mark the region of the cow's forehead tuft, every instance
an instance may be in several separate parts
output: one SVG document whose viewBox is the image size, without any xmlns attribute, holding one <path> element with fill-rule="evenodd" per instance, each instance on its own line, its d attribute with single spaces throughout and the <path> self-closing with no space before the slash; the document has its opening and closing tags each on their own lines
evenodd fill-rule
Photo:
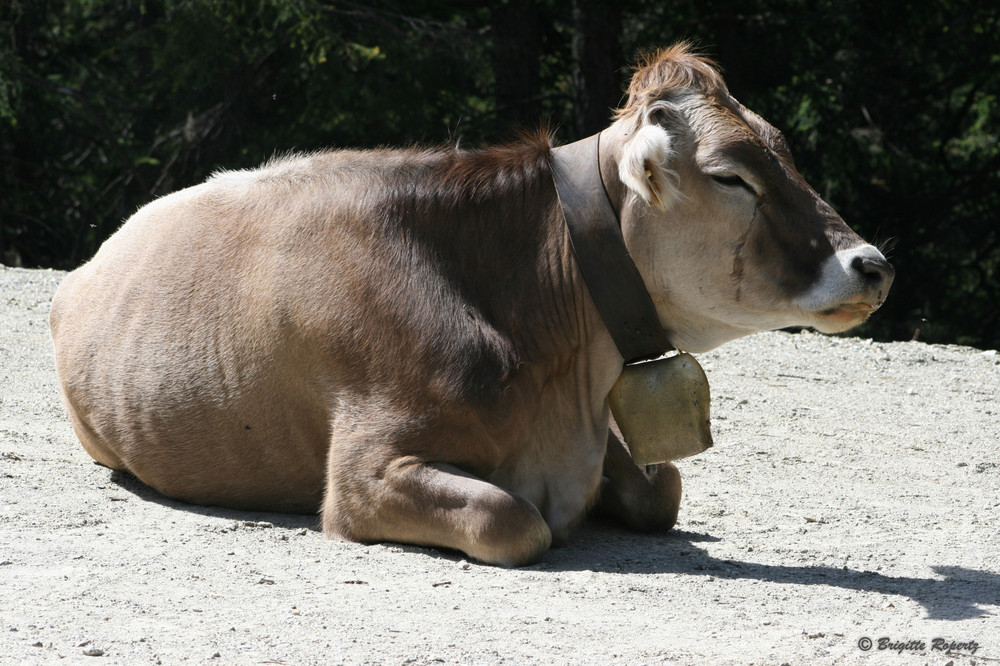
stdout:
<svg viewBox="0 0 1000 666">
<path fill-rule="evenodd" d="M 616 115 L 622 117 L 629 115 L 652 102 L 682 90 L 693 90 L 711 97 L 719 93 L 728 94 L 726 86 L 714 61 L 697 53 L 689 43 L 681 42 L 670 47 L 648 54 L 640 60 L 635 69 L 628 88 L 628 100 L 625 107 L 617 110 Z"/>
</svg>

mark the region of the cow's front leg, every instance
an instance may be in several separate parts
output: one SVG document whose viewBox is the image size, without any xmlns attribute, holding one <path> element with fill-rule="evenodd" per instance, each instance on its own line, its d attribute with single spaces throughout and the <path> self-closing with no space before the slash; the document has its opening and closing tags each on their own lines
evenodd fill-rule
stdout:
<svg viewBox="0 0 1000 666">
<path fill-rule="evenodd" d="M 609 431 L 607 449 L 603 466 L 604 477 L 600 498 L 595 510 L 597 514 L 623 523 L 632 529 L 640 531 L 665 531 L 671 529 L 676 522 L 681 496 L 681 478 L 676 466 L 671 463 L 640 467 L 634 463 L 627 449 L 614 432 Z"/>
<path fill-rule="evenodd" d="M 522 566 L 538 561 L 549 549 L 552 539 L 550 529 L 536 508 L 525 499 L 448 464 L 425 462 L 413 457 L 396 458 L 383 466 L 370 466 L 331 455 L 327 488 L 322 517 L 324 533 L 329 537 L 361 542 L 391 541 L 455 549 L 483 562 L 505 566 Z"/>
</svg>

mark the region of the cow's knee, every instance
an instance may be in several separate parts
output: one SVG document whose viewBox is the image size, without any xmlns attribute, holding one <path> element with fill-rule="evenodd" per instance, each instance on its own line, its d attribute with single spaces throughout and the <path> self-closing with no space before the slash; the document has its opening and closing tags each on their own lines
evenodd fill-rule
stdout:
<svg viewBox="0 0 1000 666">
<path fill-rule="evenodd" d="M 377 474 L 358 474 L 359 466 L 338 465 L 332 461 L 322 518 L 324 533 L 329 537 L 361 542 L 391 541 L 456 549 L 481 562 L 505 566 L 523 566 L 538 561 L 551 546 L 552 536 L 548 526 L 536 508 L 525 499 L 447 464 L 422 462 L 408 457 L 391 462 Z"/>
<path fill-rule="evenodd" d="M 671 463 L 642 467 L 637 466 L 622 443 L 613 435 L 609 433 L 608 447 L 604 464 L 604 482 L 597 509 L 600 514 L 623 523 L 630 528 L 641 531 L 667 531 L 676 524 L 682 492 L 681 478 L 678 469 Z"/>
<path fill-rule="evenodd" d="M 679 471 L 673 463 L 668 462 L 648 467 L 645 471 L 650 480 L 649 493 L 649 506 L 646 514 L 643 518 L 648 530 L 665 531 L 673 528 L 676 523 L 682 494 L 682 483 Z"/>
<path fill-rule="evenodd" d="M 468 546 L 461 549 L 476 560 L 502 566 L 525 566 L 539 561 L 551 547 L 553 538 L 549 527 L 536 508 L 525 499 L 497 488 L 497 492 L 489 493 L 479 498 L 475 506 L 471 506 L 469 520 L 465 530 Z"/>
</svg>

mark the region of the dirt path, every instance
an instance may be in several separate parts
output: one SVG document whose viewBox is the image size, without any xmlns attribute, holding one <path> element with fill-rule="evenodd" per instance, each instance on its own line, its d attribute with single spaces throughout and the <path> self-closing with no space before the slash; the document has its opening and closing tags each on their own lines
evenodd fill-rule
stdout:
<svg viewBox="0 0 1000 666">
<path fill-rule="evenodd" d="M 452 553 L 398 545 L 365 546 L 325 541 L 314 517 L 250 513 L 182 505 L 94 464 L 77 443 L 59 404 L 46 321 L 49 301 L 62 273 L 0 268 L 0 663 L 417 664 L 443 663 L 1000 664 L 1000 354 L 964 348 L 779 333 L 757 335 L 699 356 L 712 382 L 715 449 L 680 463 L 686 491 L 678 530 L 662 536 L 639 535 L 602 525 L 586 525 L 568 547 L 552 551 L 540 565 L 512 571 L 470 563 Z"/>
</svg>

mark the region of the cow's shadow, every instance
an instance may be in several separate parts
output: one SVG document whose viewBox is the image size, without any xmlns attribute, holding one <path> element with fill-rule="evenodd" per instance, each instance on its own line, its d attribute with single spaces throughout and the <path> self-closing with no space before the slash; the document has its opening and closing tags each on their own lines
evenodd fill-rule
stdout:
<svg viewBox="0 0 1000 666">
<path fill-rule="evenodd" d="M 567 546 L 552 549 L 539 564 L 526 568 L 541 572 L 588 571 L 628 574 L 655 574 L 670 573 L 730 580 L 745 579 L 792 585 L 818 585 L 907 597 L 921 604 L 926 610 L 929 619 L 959 621 L 993 614 L 981 607 L 998 605 L 1000 598 L 1000 575 L 993 572 L 941 565 L 930 567 L 939 578 L 907 577 L 826 565 L 777 565 L 714 557 L 697 544 L 721 541 L 719 537 L 677 529 L 661 534 L 638 534 L 601 521 L 588 521 L 577 532 Z M 112 483 L 144 500 L 201 515 L 239 521 L 267 522 L 282 528 L 319 530 L 317 515 L 266 513 L 193 505 L 166 497 L 126 472 L 111 473 Z M 407 545 L 393 544 L 405 550 L 423 553 L 430 557 L 458 561 L 466 557 L 458 552 Z"/>
<path fill-rule="evenodd" d="M 145 501 L 152 502 L 173 509 L 177 509 L 203 516 L 230 520 L 240 522 L 265 522 L 277 527 L 292 529 L 308 529 L 317 532 L 320 528 L 318 515 L 250 511 L 213 506 L 194 505 L 168 497 L 144 483 L 129 472 L 112 470 L 110 476 L 110 481 L 122 489 Z"/>
<path fill-rule="evenodd" d="M 668 573 L 712 577 L 721 580 L 753 580 L 792 585 L 818 585 L 907 597 L 921 604 L 927 612 L 927 619 L 956 621 L 993 615 L 985 606 L 1000 606 L 1000 574 L 956 566 L 934 565 L 930 567 L 938 577 L 896 576 L 842 566 L 816 565 L 775 565 L 736 559 L 721 559 L 713 556 L 697 544 L 720 541 L 718 537 L 681 530 L 660 534 L 638 534 L 602 523 L 587 523 L 568 547 L 551 551 L 541 569 L 568 571 L 589 570 L 613 573 Z"/>
</svg>

